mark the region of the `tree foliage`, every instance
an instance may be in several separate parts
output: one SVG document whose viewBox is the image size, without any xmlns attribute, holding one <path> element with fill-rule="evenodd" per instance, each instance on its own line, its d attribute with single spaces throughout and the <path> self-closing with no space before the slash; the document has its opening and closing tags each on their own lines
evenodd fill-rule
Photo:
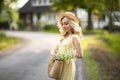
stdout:
<svg viewBox="0 0 120 80">
<path fill-rule="evenodd" d="M 114 19 L 113 14 L 114 12 L 119 10 L 120 12 L 120 0 L 105 0 L 104 3 L 104 4 L 106 7 L 106 11 L 105 11 L 107 14 L 109 18 L 109 26 L 108 24 L 109 28 L 109 32 L 110 32 L 114 31 L 115 27 L 113 24 L 113 17 Z"/>
<path fill-rule="evenodd" d="M 19 0 L 2 0 L 0 3 L 0 23 L 6 23 L 6 24 L 10 23 L 8 24 L 13 23 L 14 27 L 14 29 L 17 29 L 17 23 L 19 16 L 18 15 L 17 8 L 17 4 L 15 3 Z M 16 6 L 14 9 L 13 6 Z"/>
<path fill-rule="evenodd" d="M 3 1 L 5 0 L 1 0 L 0 5 L 0 13 L 1 13 L 3 5 Z"/>
<path fill-rule="evenodd" d="M 12 4 L 17 2 L 17 0 L 2 0 L 0 3 L 0 22 L 4 22 L 10 20 L 11 21 L 16 20 L 17 16 L 16 19 L 14 15 L 17 14 L 16 10 L 18 9 L 13 9 L 12 7 L 13 5 Z"/>
<path fill-rule="evenodd" d="M 92 29 L 92 25 L 91 14 L 96 10 L 98 10 L 100 15 L 106 15 L 104 14 L 109 13 L 109 15 L 108 15 L 110 20 L 111 20 L 109 23 L 110 27 L 111 30 L 113 28 L 110 26 L 114 25 L 112 23 L 112 21 L 111 17 L 109 16 L 112 16 L 112 12 L 115 10 L 120 10 L 120 0 L 74 0 L 76 1 L 70 0 L 53 0 L 53 4 L 54 2 L 53 7 L 54 8 L 60 10 L 70 10 L 68 11 L 72 10 L 70 11 L 75 11 L 75 10 L 77 7 L 85 9 L 88 13 L 88 27 L 87 27 L 90 31 Z"/>
<path fill-rule="evenodd" d="M 57 9 L 67 10 L 71 11 L 69 10 L 73 11 L 77 10 L 75 9 L 79 7 L 80 8 L 86 9 L 88 12 L 88 27 L 86 28 L 91 29 L 92 29 L 93 25 L 92 24 L 91 15 L 93 8 L 97 5 L 95 1 L 96 0 L 74 0 L 76 1 L 70 0 L 54 0 L 54 2 L 53 7 L 57 7 Z"/>
</svg>

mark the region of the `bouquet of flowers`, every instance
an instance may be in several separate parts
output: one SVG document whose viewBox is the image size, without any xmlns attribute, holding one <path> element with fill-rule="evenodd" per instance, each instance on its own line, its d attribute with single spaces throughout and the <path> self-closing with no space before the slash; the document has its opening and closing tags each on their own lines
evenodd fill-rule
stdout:
<svg viewBox="0 0 120 80">
<path fill-rule="evenodd" d="M 57 54 L 57 59 L 58 61 L 62 61 L 69 62 L 70 59 L 73 58 L 74 58 L 74 50 L 70 48 L 62 48 L 61 50 L 60 48 Z"/>
</svg>

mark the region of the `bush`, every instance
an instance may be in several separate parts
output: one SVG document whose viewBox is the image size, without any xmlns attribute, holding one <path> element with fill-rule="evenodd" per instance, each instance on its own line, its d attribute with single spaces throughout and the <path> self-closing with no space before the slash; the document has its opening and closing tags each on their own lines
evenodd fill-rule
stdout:
<svg viewBox="0 0 120 80">
<path fill-rule="evenodd" d="M 56 25 L 50 24 L 46 24 L 48 25 L 45 25 L 43 29 L 46 30 L 58 30 L 58 27 Z"/>
<path fill-rule="evenodd" d="M 18 25 L 18 29 L 20 30 L 24 30 L 26 26 L 25 22 L 24 21 L 20 19 L 20 21 L 19 19 L 17 23 Z"/>
<path fill-rule="evenodd" d="M 6 34 L 2 32 L 0 32 L 0 38 L 5 38 L 6 36 Z"/>
<path fill-rule="evenodd" d="M 9 29 L 9 25 L 8 22 L 0 22 L 0 29 L 8 30 Z"/>
</svg>

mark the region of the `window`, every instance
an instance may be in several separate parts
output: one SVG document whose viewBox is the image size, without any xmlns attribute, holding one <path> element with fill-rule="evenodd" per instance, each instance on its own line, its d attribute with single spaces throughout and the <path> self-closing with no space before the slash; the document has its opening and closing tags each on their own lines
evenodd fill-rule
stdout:
<svg viewBox="0 0 120 80">
<path fill-rule="evenodd" d="M 32 6 L 42 6 L 51 5 L 51 0 L 32 0 Z"/>
</svg>

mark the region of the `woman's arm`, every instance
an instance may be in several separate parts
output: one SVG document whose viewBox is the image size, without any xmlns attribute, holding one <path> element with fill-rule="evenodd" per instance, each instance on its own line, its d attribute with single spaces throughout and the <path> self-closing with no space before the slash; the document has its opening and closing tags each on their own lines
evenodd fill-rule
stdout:
<svg viewBox="0 0 120 80">
<path fill-rule="evenodd" d="M 59 47 L 58 43 L 55 47 L 55 49 L 54 47 L 51 51 L 51 57 L 53 60 L 56 59 L 57 55 L 58 45 Z"/>
<path fill-rule="evenodd" d="M 51 55 L 57 54 L 57 46 L 51 50 Z"/>
<path fill-rule="evenodd" d="M 74 47 L 75 45 L 76 50 L 75 57 L 79 58 L 83 58 L 83 50 L 80 42 L 80 38 L 76 35 L 74 35 L 72 36 Z"/>
</svg>

